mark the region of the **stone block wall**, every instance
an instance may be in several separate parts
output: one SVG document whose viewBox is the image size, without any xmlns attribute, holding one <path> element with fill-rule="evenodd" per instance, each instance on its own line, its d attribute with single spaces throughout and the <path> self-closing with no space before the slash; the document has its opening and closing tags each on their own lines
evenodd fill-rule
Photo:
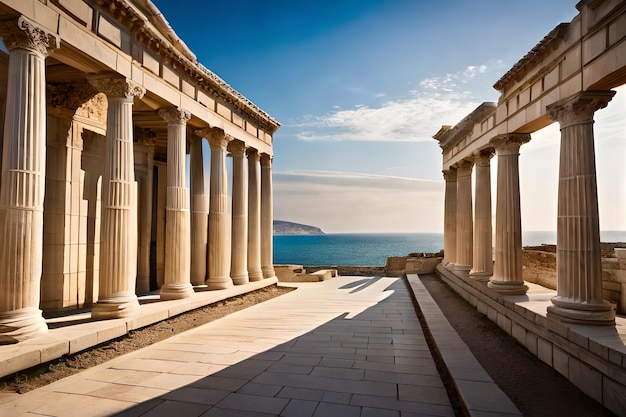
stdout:
<svg viewBox="0 0 626 417">
<path fill-rule="evenodd" d="M 615 248 L 615 258 L 602 258 L 602 276 L 603 286 L 602 293 L 603 299 L 615 304 L 619 314 L 626 314 L 626 248 Z M 557 288 L 556 253 L 545 251 L 533 249 L 523 249 L 523 279 L 528 282 L 535 283 L 554 290 Z"/>
</svg>

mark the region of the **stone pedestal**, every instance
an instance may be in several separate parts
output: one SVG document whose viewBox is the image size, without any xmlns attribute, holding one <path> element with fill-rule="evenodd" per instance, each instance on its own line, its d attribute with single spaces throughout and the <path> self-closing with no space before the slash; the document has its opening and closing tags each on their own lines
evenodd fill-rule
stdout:
<svg viewBox="0 0 626 417">
<path fill-rule="evenodd" d="M 275 273 L 273 265 L 273 206 L 272 173 L 271 169 L 272 161 L 272 157 L 266 154 L 262 154 L 260 159 L 261 165 L 261 267 L 264 278 L 271 278 L 275 277 Z"/>
<path fill-rule="evenodd" d="M 209 209 L 208 198 L 205 183 L 204 160 L 202 138 L 196 137 L 192 137 L 191 142 L 190 166 L 191 180 L 191 285 L 204 285 L 206 279 L 207 265 L 208 233 L 208 213 Z"/>
<path fill-rule="evenodd" d="M 476 152 L 474 160 L 476 176 L 475 204 L 474 239 L 473 265 L 469 276 L 480 281 L 487 281 L 493 274 L 492 228 L 490 164 L 490 160 L 493 154 L 493 149 Z"/>
<path fill-rule="evenodd" d="M 491 144 L 495 149 L 498 160 L 496 210 L 495 255 L 494 273 L 488 284 L 489 287 L 503 294 L 510 295 L 525 294 L 528 288 L 524 283 L 522 276 L 522 237 L 520 204 L 519 171 L 519 150 L 522 144 L 530 140 L 530 134 L 504 134 L 493 139 Z"/>
<path fill-rule="evenodd" d="M 457 178 L 456 183 L 457 191 L 456 232 L 456 260 L 453 269 L 456 273 L 468 274 L 471 269 L 473 260 L 473 224 L 472 193 L 471 178 L 473 162 L 469 160 L 463 160 L 457 164 Z"/>
<path fill-rule="evenodd" d="M 0 332 L 0 344 L 15 343 L 45 333 L 47 327 L 39 309 L 43 238 L 43 213 L 45 178 L 46 140 L 45 60 L 49 48 L 58 47 L 58 39 L 23 18 L 0 23 L 0 35 L 9 51 L 8 81 L 3 146 L 2 179 L 0 187 L 0 234 L 3 243 L 0 247 Z"/>
<path fill-rule="evenodd" d="M 166 300 L 186 298 L 193 294 L 193 289 L 190 283 L 190 246 L 191 242 L 190 231 L 189 195 L 186 183 L 186 125 L 191 116 L 190 112 L 177 108 L 160 109 L 159 114 L 168 124 L 167 167 L 166 227 L 165 254 L 165 267 L 164 284 L 160 291 L 160 299 Z"/>
<path fill-rule="evenodd" d="M 230 260 L 231 240 L 229 226 L 230 217 L 228 210 L 227 179 L 226 163 L 225 162 L 227 145 L 231 138 L 225 134 L 223 130 L 218 128 L 210 128 L 202 131 L 201 135 L 207 137 L 211 149 L 210 184 L 208 247 L 208 271 L 207 288 L 213 290 L 225 289 L 234 286 L 230 276 Z"/>
<path fill-rule="evenodd" d="M 137 190 L 134 173 L 132 108 L 134 97 L 142 97 L 145 91 L 130 80 L 118 78 L 89 80 L 93 86 L 106 94 L 108 102 L 105 154 L 105 171 L 103 181 L 99 296 L 97 304 L 93 307 L 92 318 L 101 319 L 126 317 L 140 307 L 135 293 L 137 266 L 138 232 L 137 221 Z"/>
<path fill-rule="evenodd" d="M 445 183 L 444 220 L 444 259 L 442 263 L 444 267 L 452 267 L 456 261 L 456 220 L 457 198 L 457 179 L 456 168 L 451 167 L 451 168 L 443 172 Z"/>
<path fill-rule="evenodd" d="M 247 260 L 249 281 L 259 281 L 263 279 L 263 273 L 261 267 L 261 195 L 260 156 L 255 149 L 247 149 L 248 167 L 248 237 Z"/>
<path fill-rule="evenodd" d="M 247 212 L 248 208 L 247 195 L 247 178 L 244 171 L 244 162 L 245 144 L 237 139 L 229 143 L 228 147 L 233 159 L 232 211 L 232 235 L 231 268 L 230 274 L 234 284 L 239 285 L 248 283 L 249 281 L 247 266 L 247 245 L 248 221 Z"/>
<path fill-rule="evenodd" d="M 593 118 L 595 111 L 606 106 L 616 92 L 610 91 L 588 91 L 558 102 L 547 107 L 549 118 L 558 121 L 561 127 L 561 138 L 559 176 L 557 233 L 557 294 L 552 300 L 553 306 L 548 307 L 548 317 L 565 322 L 599 325 L 614 325 L 615 313 L 612 305 L 602 299 L 602 275 L 596 174 L 593 126 Z"/>
</svg>

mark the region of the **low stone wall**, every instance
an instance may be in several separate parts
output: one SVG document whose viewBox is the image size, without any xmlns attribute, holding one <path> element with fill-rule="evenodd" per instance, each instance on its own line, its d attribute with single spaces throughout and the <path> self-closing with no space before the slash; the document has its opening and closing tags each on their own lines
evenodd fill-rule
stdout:
<svg viewBox="0 0 626 417">
<path fill-rule="evenodd" d="M 327 269 L 332 269 L 337 271 L 337 275 L 342 276 L 380 276 L 384 275 L 384 268 L 381 266 L 307 266 L 306 269 L 308 273 L 312 273 L 320 270 Z"/>
<path fill-rule="evenodd" d="M 514 338 L 534 355 L 561 374 L 585 393 L 617 415 L 626 415 L 626 350 L 615 328 L 608 326 L 592 326 L 570 325 L 549 319 L 544 315 L 528 309 L 519 302 L 527 301 L 527 296 L 515 296 L 503 297 L 476 280 L 456 275 L 442 266 L 437 266 L 436 271 L 437 275 L 470 304 Z"/>
<path fill-rule="evenodd" d="M 602 298 L 617 305 L 617 313 L 626 314 L 626 249 L 622 248 L 615 248 L 614 257 L 602 257 Z M 525 248 L 523 251 L 523 280 L 537 284 L 555 290 L 557 289 L 556 254 L 551 251 L 543 251 L 539 249 L 529 249 Z"/>
<path fill-rule="evenodd" d="M 443 258 L 438 256 L 430 256 L 426 255 L 418 256 L 412 255 L 401 257 L 388 257 L 386 263 L 384 270 L 386 275 L 397 276 L 401 276 L 405 274 L 425 274 L 434 272 L 436 266 L 441 262 Z"/>
</svg>

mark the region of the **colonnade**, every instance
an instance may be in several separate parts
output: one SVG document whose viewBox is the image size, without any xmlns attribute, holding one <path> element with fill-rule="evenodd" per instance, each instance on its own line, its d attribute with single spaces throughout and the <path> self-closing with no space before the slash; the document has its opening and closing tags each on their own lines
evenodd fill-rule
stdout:
<svg viewBox="0 0 626 417">
<path fill-rule="evenodd" d="M 210 191 L 206 196 L 201 139 L 191 137 L 191 197 L 186 179 L 186 154 L 188 123 L 192 113 L 179 107 L 165 107 L 157 112 L 167 126 L 167 178 L 165 204 L 164 275 L 160 293 L 162 300 L 185 298 L 194 293 L 193 285 L 206 284 L 209 289 L 222 289 L 275 276 L 272 261 L 272 201 L 271 156 L 250 147 L 216 127 L 197 130 L 196 135 L 207 139 L 211 148 Z M 0 188 L 0 276 L 0 343 L 13 343 L 46 332 L 47 328 L 39 307 L 42 270 L 44 189 L 46 173 L 46 86 L 45 61 L 48 50 L 58 45 L 58 38 L 22 17 L 16 20 L 0 22 L 0 35 L 9 50 L 8 86 L 4 129 L 2 173 Z M 94 89 L 105 94 L 108 102 L 101 200 L 99 294 L 91 315 L 97 319 L 126 317 L 140 307 L 136 295 L 139 239 L 138 214 L 138 188 L 135 175 L 133 107 L 147 91 L 132 80 L 116 75 L 87 79 Z M 230 213 L 226 164 L 227 149 L 233 156 L 232 218 Z M 244 154 L 248 158 L 247 175 Z M 142 251 L 144 258 L 150 251 Z"/>
<path fill-rule="evenodd" d="M 460 160 L 443 171 L 445 182 L 444 240 L 444 266 L 454 272 L 487 282 L 490 288 L 504 295 L 524 295 L 528 289 L 522 278 L 522 233 L 520 208 L 519 163 L 520 148 L 531 139 L 530 133 L 508 133 L 494 136 L 487 146 Z M 599 222 L 594 149 L 593 118 L 595 111 L 606 106 L 614 95 L 614 91 L 586 91 L 547 106 L 548 116 L 561 126 L 557 232 L 557 292 L 547 313 L 549 318 L 574 323 L 609 325 L 614 323 L 615 311 L 609 303 L 602 300 L 602 289 Z M 495 217 L 495 245 L 492 252 L 490 158 L 495 154 L 498 160 Z M 475 204 L 472 204 L 471 177 L 473 166 L 475 169 Z"/>
</svg>

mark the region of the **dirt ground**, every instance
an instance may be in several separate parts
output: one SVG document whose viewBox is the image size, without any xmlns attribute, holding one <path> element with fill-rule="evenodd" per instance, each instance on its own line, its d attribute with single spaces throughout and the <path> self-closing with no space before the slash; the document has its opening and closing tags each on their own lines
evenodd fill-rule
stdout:
<svg viewBox="0 0 626 417">
<path fill-rule="evenodd" d="M 67 356 L 57 361 L 28 370 L 0 380 L 0 392 L 11 392 L 24 393 L 48 384 L 86 369 L 103 363 L 116 357 L 139 349 L 168 338 L 177 334 L 215 320 L 250 306 L 290 292 L 294 288 L 278 287 L 274 285 L 249 293 L 231 298 L 176 316 L 172 318 L 132 332 L 128 335 L 105 343 L 74 355 Z"/>
<path fill-rule="evenodd" d="M 563 416 L 577 417 L 615 416 L 586 395 L 562 376 L 530 353 L 522 346 L 464 300 L 434 275 L 419 276 L 450 323 L 491 377 L 516 405 L 525 417 Z"/>
</svg>

